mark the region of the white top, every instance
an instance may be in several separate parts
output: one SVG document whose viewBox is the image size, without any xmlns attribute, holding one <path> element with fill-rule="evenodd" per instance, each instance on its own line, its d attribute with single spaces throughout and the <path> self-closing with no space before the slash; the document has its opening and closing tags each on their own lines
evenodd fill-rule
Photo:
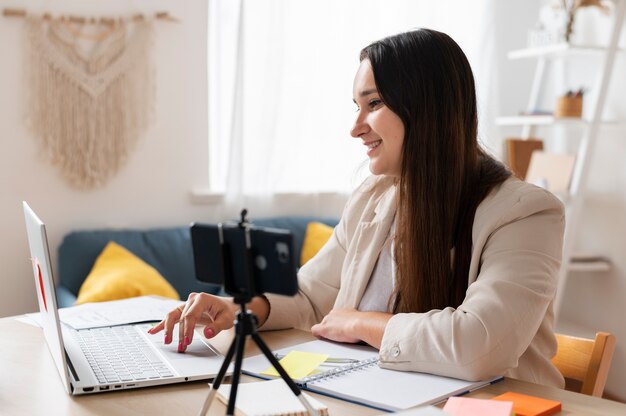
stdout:
<svg viewBox="0 0 626 416">
<path fill-rule="evenodd" d="M 395 216 L 387 238 L 382 248 L 368 284 L 363 296 L 357 309 L 360 311 L 392 312 L 392 306 L 391 297 L 395 288 L 396 274 L 397 267 L 394 256 L 394 241 L 396 225 Z"/>
</svg>

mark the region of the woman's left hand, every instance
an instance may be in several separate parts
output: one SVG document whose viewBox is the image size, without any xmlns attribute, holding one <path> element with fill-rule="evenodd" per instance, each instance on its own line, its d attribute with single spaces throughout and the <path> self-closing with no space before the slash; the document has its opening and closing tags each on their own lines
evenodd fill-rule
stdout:
<svg viewBox="0 0 626 416">
<path fill-rule="evenodd" d="M 355 309 L 332 309 L 329 314 L 324 317 L 321 323 L 314 325 L 311 329 L 312 334 L 317 337 L 339 342 L 355 343 L 363 341 L 377 348 L 380 348 L 385 327 L 392 315 L 388 313 L 378 312 L 361 312 Z"/>
<path fill-rule="evenodd" d="M 311 331 L 313 335 L 319 338 L 325 338 L 333 341 L 353 343 L 359 342 L 362 340 L 355 336 L 355 327 L 359 318 L 358 316 L 359 312 L 355 309 L 332 309 L 329 314 L 324 317 L 321 323 L 312 326 Z"/>
</svg>

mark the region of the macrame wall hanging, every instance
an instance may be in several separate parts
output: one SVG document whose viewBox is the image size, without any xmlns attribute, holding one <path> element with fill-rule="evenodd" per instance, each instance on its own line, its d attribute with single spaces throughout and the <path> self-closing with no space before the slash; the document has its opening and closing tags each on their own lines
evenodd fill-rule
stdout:
<svg viewBox="0 0 626 416">
<path fill-rule="evenodd" d="M 20 17 L 26 19 L 27 58 L 29 101 L 28 114 L 29 124 L 46 158 L 59 168 L 70 184 L 79 188 L 88 189 L 104 185 L 121 167 L 140 136 L 147 128 L 153 112 L 154 97 L 154 72 L 151 66 L 151 52 L 154 20 L 179 21 L 165 12 L 156 12 L 153 18 L 138 14 L 128 18 L 88 18 L 73 16 L 54 18 L 47 14 L 40 16 L 27 14 L 25 10 L 4 8 L 4 17 Z"/>
<path fill-rule="evenodd" d="M 67 19 L 53 19 L 28 15 L 26 20 L 29 48 L 29 123 L 47 159 L 59 168 L 69 183 L 79 188 L 90 188 L 101 186 L 119 170 L 139 137 L 148 126 L 154 99 L 153 75 L 150 63 L 150 49 L 152 42 L 152 19 L 131 20 L 119 19 L 91 23 L 87 19 L 81 23 Z"/>
</svg>

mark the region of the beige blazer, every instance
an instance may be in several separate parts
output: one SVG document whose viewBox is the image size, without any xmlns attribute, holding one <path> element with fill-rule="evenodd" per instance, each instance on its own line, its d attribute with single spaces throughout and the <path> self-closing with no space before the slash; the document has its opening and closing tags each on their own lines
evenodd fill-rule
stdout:
<svg viewBox="0 0 626 416">
<path fill-rule="evenodd" d="M 421 313 L 400 313 L 393 316 L 386 326 L 380 351 L 380 365 L 389 369 L 424 372 L 471 380 L 503 375 L 546 385 L 563 387 L 565 381 L 550 360 L 556 352 L 556 342 L 553 331 L 553 303 L 561 257 L 564 227 L 564 210 L 561 202 L 548 192 L 511 177 L 490 193 L 477 208 L 472 231 L 473 245 L 466 298 L 458 308 L 448 308 Z M 294 297 L 268 296 L 271 307 L 269 316 L 262 329 L 280 329 L 294 327 L 308 330 L 317 323 L 333 308 L 356 308 L 366 288 L 379 253 L 388 235 L 396 208 L 395 187 L 389 177 L 370 177 L 353 193 L 329 242 L 298 273 L 300 292 Z"/>
</svg>

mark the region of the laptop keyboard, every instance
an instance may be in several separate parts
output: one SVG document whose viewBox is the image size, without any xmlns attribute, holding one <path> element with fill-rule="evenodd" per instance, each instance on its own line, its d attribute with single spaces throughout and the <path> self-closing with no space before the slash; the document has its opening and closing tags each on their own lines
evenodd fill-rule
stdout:
<svg viewBox="0 0 626 416">
<path fill-rule="evenodd" d="M 117 326 L 119 327 L 98 328 L 86 330 L 76 331 L 78 343 L 100 383 L 110 383 L 167 378 L 174 376 L 167 364 L 153 351 L 146 340 L 140 336 L 132 326 Z"/>
</svg>

